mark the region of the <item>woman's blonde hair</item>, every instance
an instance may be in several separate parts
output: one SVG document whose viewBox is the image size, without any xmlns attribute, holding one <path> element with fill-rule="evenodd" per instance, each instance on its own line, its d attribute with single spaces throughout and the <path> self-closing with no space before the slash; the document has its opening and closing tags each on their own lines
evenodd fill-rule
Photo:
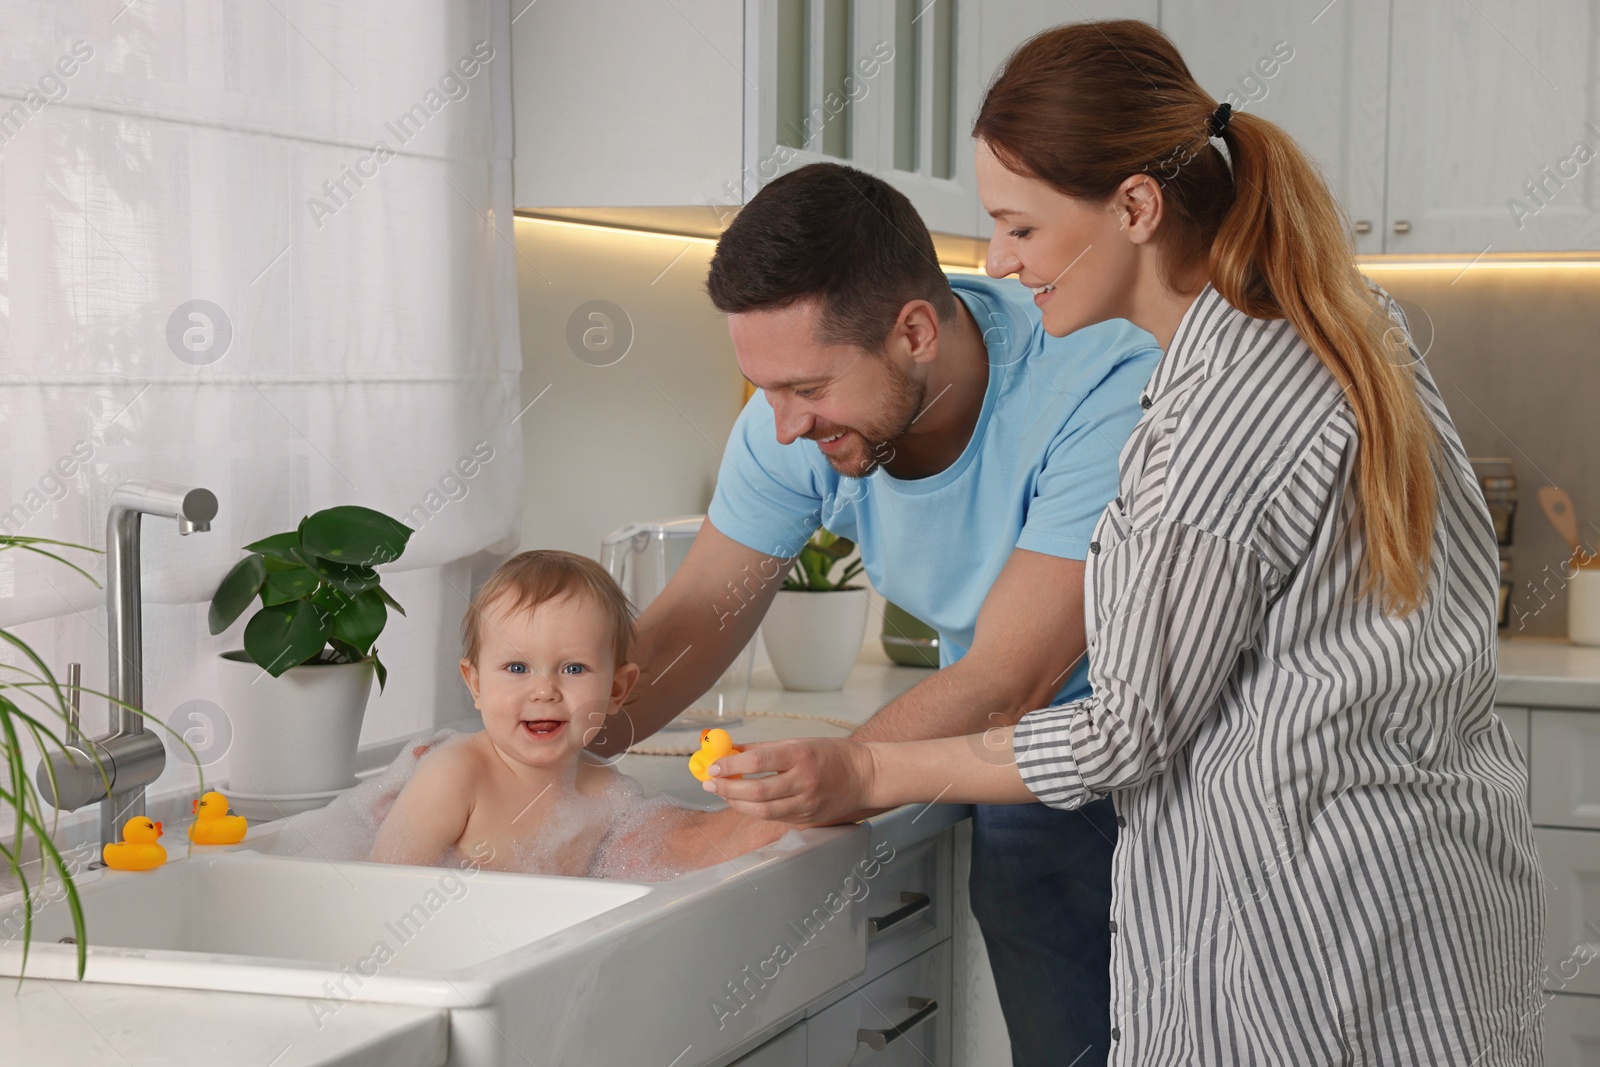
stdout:
<svg viewBox="0 0 1600 1067">
<path fill-rule="evenodd" d="M 1367 555 L 1360 595 L 1376 592 L 1387 610 L 1405 615 L 1425 600 L 1438 496 L 1434 464 L 1439 441 L 1418 391 L 1405 333 L 1397 328 L 1356 266 L 1345 220 L 1316 167 L 1280 127 L 1255 115 L 1235 112 L 1224 127 L 1227 160 L 1211 141 L 1209 125 L 1218 103 L 1199 87 L 1173 43 L 1157 29 L 1136 19 L 1068 24 L 1039 34 L 1017 49 L 988 91 L 973 130 L 1007 167 L 1077 199 L 1105 202 L 1131 174 L 1150 173 L 1163 191 L 1165 278 L 1181 277 L 1206 263 L 1213 286 L 1229 304 L 1255 319 L 1287 318 L 1341 386 L 1356 419 L 1360 442 L 1355 474 Z"/>
</svg>

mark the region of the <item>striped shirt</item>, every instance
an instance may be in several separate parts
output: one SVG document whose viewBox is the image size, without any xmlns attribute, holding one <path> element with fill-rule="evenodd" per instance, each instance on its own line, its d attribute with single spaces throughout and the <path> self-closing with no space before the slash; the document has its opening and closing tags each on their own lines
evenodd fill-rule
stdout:
<svg viewBox="0 0 1600 1067">
<path fill-rule="evenodd" d="M 1441 395 L 1413 347 L 1415 381 L 1442 442 L 1429 598 L 1417 612 L 1396 620 L 1358 596 L 1365 543 L 1355 516 L 1356 421 L 1339 385 L 1287 320 L 1251 320 L 1207 286 L 1185 314 L 1140 403 L 1147 409 L 1120 456 L 1120 495 L 1097 524 L 1086 584 L 1091 697 L 1027 714 L 1013 738 L 1021 775 L 1040 801 L 1066 809 L 1112 794 L 1122 827 L 1113 865 L 1112 1064 L 1439 1064 L 1480 1066 L 1541 1063 L 1538 1020 L 1543 903 L 1521 755 L 1492 709 L 1496 670 L 1497 553 L 1490 518 Z"/>
</svg>

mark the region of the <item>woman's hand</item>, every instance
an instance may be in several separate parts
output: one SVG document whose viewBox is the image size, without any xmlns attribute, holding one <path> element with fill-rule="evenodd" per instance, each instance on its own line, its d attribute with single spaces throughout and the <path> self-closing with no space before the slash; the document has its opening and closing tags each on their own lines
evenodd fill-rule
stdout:
<svg viewBox="0 0 1600 1067">
<path fill-rule="evenodd" d="M 871 806 L 876 767 L 870 746 L 845 739 L 810 738 L 749 744 L 743 752 L 723 757 L 710 767 L 711 778 L 704 787 L 725 799 L 733 809 L 757 818 L 806 825 L 824 825 L 847 820 Z M 769 777 L 734 779 L 727 776 L 772 772 Z"/>
</svg>

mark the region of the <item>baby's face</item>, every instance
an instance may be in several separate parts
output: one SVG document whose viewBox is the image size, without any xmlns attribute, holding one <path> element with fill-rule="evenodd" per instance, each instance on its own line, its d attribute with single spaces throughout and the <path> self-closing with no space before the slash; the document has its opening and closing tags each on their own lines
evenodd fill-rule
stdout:
<svg viewBox="0 0 1600 1067">
<path fill-rule="evenodd" d="M 488 736 L 504 757 L 528 766 L 547 767 L 570 763 L 621 705 L 639 674 L 634 664 L 615 665 L 612 632 L 605 612 L 587 597 L 571 595 L 540 604 L 531 613 L 499 602 L 490 604 L 480 621 L 478 662 L 461 660 L 462 673 L 482 715 Z"/>
</svg>

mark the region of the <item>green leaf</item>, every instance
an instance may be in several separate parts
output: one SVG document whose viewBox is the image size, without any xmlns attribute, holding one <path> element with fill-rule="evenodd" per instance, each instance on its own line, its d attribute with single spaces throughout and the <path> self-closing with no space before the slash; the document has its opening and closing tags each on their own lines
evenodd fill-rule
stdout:
<svg viewBox="0 0 1600 1067">
<path fill-rule="evenodd" d="M 321 609 L 331 617 L 344 609 L 357 594 L 348 593 L 329 585 L 323 585 L 311 596 L 311 602 Z"/>
<path fill-rule="evenodd" d="M 387 611 L 382 598 L 374 591 L 370 590 L 354 596 L 346 606 L 332 617 L 332 636 L 358 649 L 364 656 L 385 627 L 387 619 Z"/>
<path fill-rule="evenodd" d="M 320 579 L 310 570 L 302 565 L 269 572 L 261 591 L 264 606 L 272 606 L 310 597 L 320 586 Z"/>
<path fill-rule="evenodd" d="M 386 683 L 387 675 L 387 669 L 379 657 L 375 647 L 370 654 L 374 664 L 375 671 L 381 694 Z"/>
<path fill-rule="evenodd" d="M 374 590 L 380 597 L 388 607 L 396 611 L 403 616 L 407 615 L 404 609 L 381 585 L 374 588 Z"/>
<path fill-rule="evenodd" d="M 235 565 L 219 585 L 210 606 L 208 618 L 209 631 L 213 635 L 219 635 L 236 621 L 259 591 L 267 576 L 262 555 L 252 553 Z"/>
<path fill-rule="evenodd" d="M 280 676 L 286 671 L 307 661 L 322 651 L 329 637 L 329 624 L 325 613 L 309 601 L 302 600 L 291 603 L 266 607 L 257 612 L 246 626 L 244 637 L 245 650 L 252 660 L 274 677 Z"/>
<path fill-rule="evenodd" d="M 340 591 L 351 594 L 361 593 L 378 585 L 379 579 L 376 571 L 369 567 L 361 566 L 349 566 L 321 559 L 301 549 L 296 554 L 302 565 L 308 568 L 322 580 Z"/>
<path fill-rule="evenodd" d="M 298 531 L 290 531 L 265 538 L 246 546 L 246 550 L 259 553 L 269 558 L 293 565 L 298 565 L 298 561 L 294 554 L 295 549 L 300 548 L 300 536 Z"/>
<path fill-rule="evenodd" d="M 394 561 L 400 557 L 413 531 L 402 523 L 379 512 L 359 506 L 340 506 L 317 512 L 301 524 L 300 535 L 302 551 L 335 563 L 367 567 Z"/>
</svg>

